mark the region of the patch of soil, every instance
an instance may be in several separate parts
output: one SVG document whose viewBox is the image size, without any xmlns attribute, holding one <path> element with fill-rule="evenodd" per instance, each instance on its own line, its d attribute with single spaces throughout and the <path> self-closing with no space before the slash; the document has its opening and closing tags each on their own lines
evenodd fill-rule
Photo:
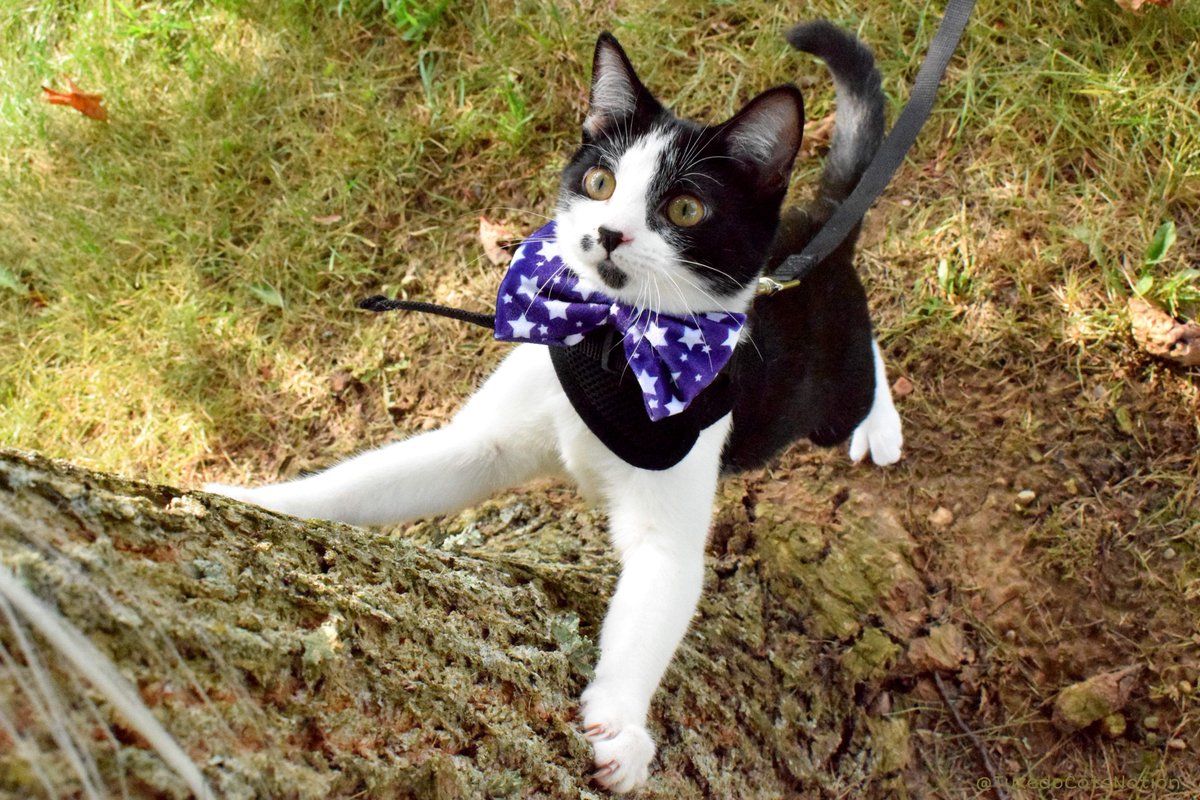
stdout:
<svg viewBox="0 0 1200 800">
<path fill-rule="evenodd" d="M 927 594 L 924 619 L 907 645 L 947 625 L 964 632 L 963 657 L 957 669 L 939 670 L 944 692 L 935 687 L 927 661 L 904 660 L 893 672 L 894 703 L 907 712 L 921 746 L 908 784 L 937 796 L 1007 796 L 983 786 L 985 778 L 1016 796 L 1041 781 L 1060 781 L 1054 797 L 1127 796 L 1114 780 L 1148 780 L 1146 797 L 1193 797 L 1200 784 L 1200 730 L 1195 711 L 1200 670 L 1200 627 L 1193 612 L 1200 576 L 1195 411 L 1179 403 L 1181 384 L 1174 377 L 1087 383 L 1061 369 L 980 368 L 973 372 L 924 362 L 906 376 L 918 390 L 897 402 L 906 422 L 906 458 L 887 470 L 849 465 L 843 450 L 822 452 L 798 445 L 771 472 L 745 480 L 748 493 L 771 497 L 774 503 L 812 503 L 815 514 L 835 515 L 846 498 L 866 493 L 891 509 L 919 544 L 916 556 Z M 1142 666 L 1121 718 L 1068 734 L 1050 724 L 1054 700 L 1064 689 L 1099 673 Z"/>
</svg>

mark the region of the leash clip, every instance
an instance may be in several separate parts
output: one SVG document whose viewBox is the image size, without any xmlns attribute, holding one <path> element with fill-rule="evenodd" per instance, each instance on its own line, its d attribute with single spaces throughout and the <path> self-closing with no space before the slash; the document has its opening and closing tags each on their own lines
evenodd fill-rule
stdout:
<svg viewBox="0 0 1200 800">
<path fill-rule="evenodd" d="M 768 276 L 759 277 L 756 295 L 770 296 L 782 291 L 792 288 L 798 285 L 800 281 L 795 279 L 782 282 Z"/>
</svg>

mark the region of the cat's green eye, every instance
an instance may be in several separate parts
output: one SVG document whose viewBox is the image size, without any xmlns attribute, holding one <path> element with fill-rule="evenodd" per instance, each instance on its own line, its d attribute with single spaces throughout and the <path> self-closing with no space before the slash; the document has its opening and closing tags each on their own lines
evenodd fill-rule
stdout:
<svg viewBox="0 0 1200 800">
<path fill-rule="evenodd" d="M 615 175 L 605 167 L 593 166 L 585 174 L 583 180 L 583 189 L 589 197 L 595 200 L 601 201 L 609 199 L 615 191 Z"/>
<path fill-rule="evenodd" d="M 671 199 L 667 207 L 667 217 L 675 225 L 681 227 L 691 227 L 703 220 L 707 212 L 706 208 L 702 201 L 692 195 L 684 194 Z"/>
</svg>

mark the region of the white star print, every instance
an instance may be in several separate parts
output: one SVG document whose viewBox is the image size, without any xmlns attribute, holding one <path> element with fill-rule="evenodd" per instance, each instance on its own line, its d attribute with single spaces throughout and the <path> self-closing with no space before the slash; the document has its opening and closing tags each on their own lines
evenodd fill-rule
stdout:
<svg viewBox="0 0 1200 800">
<path fill-rule="evenodd" d="M 546 300 L 545 306 L 549 312 L 549 319 L 552 320 L 557 318 L 567 320 L 567 309 L 570 305 L 568 302 L 556 300 Z"/>
<path fill-rule="evenodd" d="M 545 325 L 540 325 L 538 328 L 540 333 L 544 336 L 548 334 L 548 327 Z"/>
<path fill-rule="evenodd" d="M 536 299 L 539 289 L 536 278 L 529 276 L 520 276 L 520 287 L 517 291 L 517 294 L 525 294 L 532 300 Z"/>
<path fill-rule="evenodd" d="M 576 344 L 583 340 L 584 336 L 581 334 L 571 334 L 564 337 L 563 342 L 568 346 L 572 346 Z"/>
<path fill-rule="evenodd" d="M 508 323 L 512 329 L 514 337 L 523 338 L 529 338 L 535 323 L 527 319 L 524 313 L 517 320 L 513 320 Z"/>
<path fill-rule="evenodd" d="M 666 337 L 667 329 L 659 326 L 655 322 L 651 322 L 645 332 L 645 337 L 653 347 L 663 347 L 666 343 Z"/>
<path fill-rule="evenodd" d="M 654 393 L 658 378 L 650 375 L 644 371 L 636 374 L 640 387 L 644 394 Z"/>
<path fill-rule="evenodd" d="M 668 412 L 668 415 L 673 415 L 682 412 L 686 407 L 686 403 L 674 397 L 671 401 L 666 404 L 666 408 Z"/>
<path fill-rule="evenodd" d="M 503 300 L 506 305 L 512 302 L 514 298 L 511 293 L 504 293 Z"/>
<path fill-rule="evenodd" d="M 723 341 L 723 346 L 732 349 L 737 345 L 740 334 L 740 329 L 735 329 L 730 331 L 724 343 Z"/>
<path fill-rule="evenodd" d="M 542 258 L 549 260 L 559 257 L 559 251 L 555 240 L 547 240 L 543 242 L 538 254 Z"/>
<path fill-rule="evenodd" d="M 689 328 L 685 329 L 684 335 L 679 338 L 679 342 L 685 344 L 689 349 L 697 345 L 702 344 L 704 340 L 703 333 L 697 328 Z"/>
</svg>

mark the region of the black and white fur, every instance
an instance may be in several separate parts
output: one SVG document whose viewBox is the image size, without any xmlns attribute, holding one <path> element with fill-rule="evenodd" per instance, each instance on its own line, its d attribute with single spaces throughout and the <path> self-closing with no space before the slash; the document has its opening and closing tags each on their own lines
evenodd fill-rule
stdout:
<svg viewBox="0 0 1200 800">
<path fill-rule="evenodd" d="M 779 215 L 803 129 L 803 102 L 796 87 L 782 86 L 763 92 L 723 125 L 705 126 L 673 116 L 645 89 L 615 38 L 604 33 L 596 45 L 590 101 L 581 146 L 565 169 L 557 212 L 559 247 L 571 269 L 612 296 L 653 313 L 749 312 L 749 336 L 743 336 L 729 368 L 735 381 L 734 411 L 706 429 L 683 461 L 664 471 L 634 469 L 605 448 L 580 419 L 561 389 L 545 346 L 518 345 L 446 427 L 362 454 L 314 476 L 260 488 L 209 487 L 214 491 L 298 516 L 374 526 L 459 510 L 507 488 L 547 474 L 572 479 L 585 497 L 604 506 L 623 569 L 603 625 L 595 677 L 581 697 L 584 731 L 593 744 L 597 781 L 616 792 L 630 791 L 644 783 L 656 748 L 645 726 L 650 701 L 694 612 L 701 589 L 704 551 L 718 477 L 724 472 L 759 466 L 799 437 L 830 445 L 852 435 L 851 457 L 888 465 L 900 458 L 901 432 L 867 314 L 866 298 L 852 268 L 853 236 L 799 287 L 775 296 L 755 298 L 756 282 L 764 267 L 799 249 L 855 183 L 880 141 L 884 106 L 871 54 L 859 42 L 826 22 L 792 30 L 792 45 L 821 56 L 832 69 L 838 92 L 838 125 L 819 193 L 810 209 Z M 685 228 L 670 223 L 664 205 L 682 191 L 701 200 L 709 211 L 701 223 Z M 599 163 L 612 171 L 616 189 L 607 200 L 593 200 L 580 188 L 587 169 Z"/>
</svg>

